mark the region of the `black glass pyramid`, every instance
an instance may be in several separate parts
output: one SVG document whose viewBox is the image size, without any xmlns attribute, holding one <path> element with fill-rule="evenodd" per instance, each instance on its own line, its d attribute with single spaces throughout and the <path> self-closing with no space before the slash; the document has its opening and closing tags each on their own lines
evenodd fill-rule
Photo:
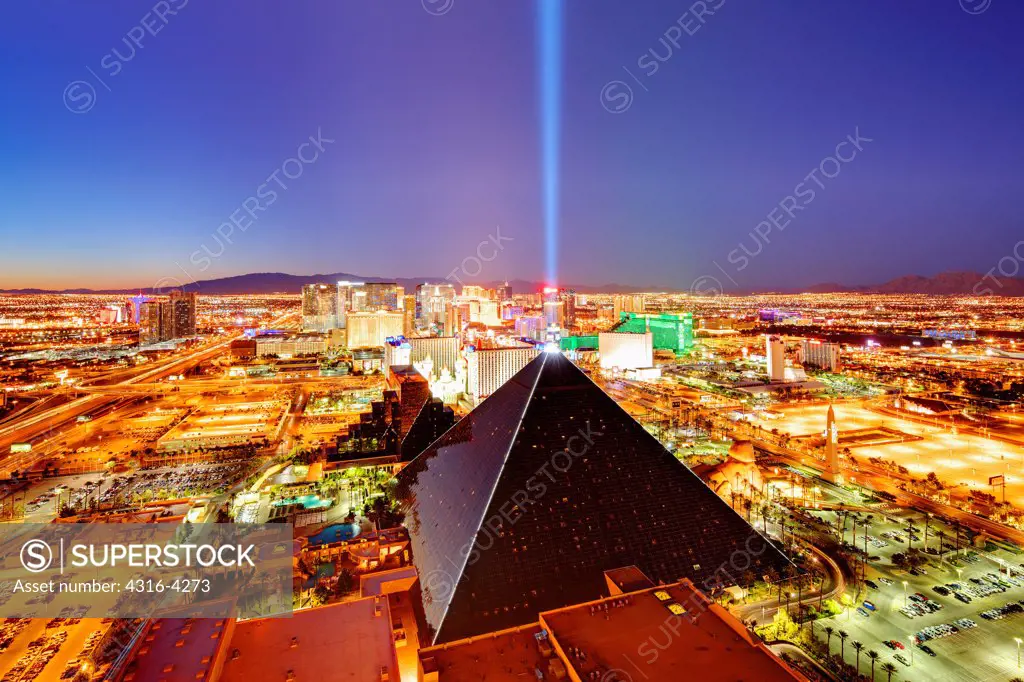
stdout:
<svg viewBox="0 0 1024 682">
<path fill-rule="evenodd" d="M 772 546 L 562 354 L 544 352 L 429 447 L 396 476 L 396 492 L 405 512 L 423 595 L 423 611 L 435 644 L 533 622 L 540 612 L 605 596 L 604 571 L 634 564 L 655 582 L 674 582 L 686 576 L 700 586 L 737 580 L 748 571 L 759 577 L 771 566 L 780 571 L 789 561 Z"/>
</svg>

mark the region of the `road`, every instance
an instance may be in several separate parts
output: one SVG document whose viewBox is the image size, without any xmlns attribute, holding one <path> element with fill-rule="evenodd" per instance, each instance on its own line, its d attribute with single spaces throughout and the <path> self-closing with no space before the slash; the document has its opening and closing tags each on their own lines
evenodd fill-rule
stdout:
<svg viewBox="0 0 1024 682">
<path fill-rule="evenodd" d="M 826 568 L 828 575 L 828 580 L 824 594 L 820 594 L 816 591 L 811 591 L 803 595 L 799 601 L 793 600 L 780 608 L 793 608 L 798 604 L 813 605 L 824 599 L 831 599 L 843 593 L 846 588 L 846 582 L 838 565 L 826 554 L 809 543 L 802 541 L 803 546 L 813 553 Z M 779 608 L 778 598 L 770 598 L 760 602 L 744 605 L 734 612 L 741 621 L 746 622 L 753 618 L 760 624 L 769 622 Z"/>
<path fill-rule="evenodd" d="M 963 525 L 999 538 L 1009 540 L 1024 547 L 1024 532 L 995 521 L 981 517 L 948 505 L 925 498 L 899 488 L 890 471 L 878 468 L 865 461 L 861 461 L 857 464 L 860 471 L 856 473 L 857 483 L 873 490 L 887 492 L 893 495 L 903 504 L 924 512 L 928 512 L 957 521 Z M 808 467 L 807 455 L 798 454 L 766 441 L 751 439 L 756 446 L 792 465 Z"/>
<path fill-rule="evenodd" d="M 135 385 L 161 379 L 176 373 L 182 373 L 203 362 L 223 352 L 239 336 L 231 335 L 221 340 L 214 340 L 182 356 L 172 357 L 140 372 L 136 368 L 115 374 L 118 378 L 127 372 L 131 375 L 106 387 L 114 389 L 114 395 L 88 395 L 40 412 L 0 428 L 0 457 L 8 453 L 12 443 L 35 442 L 42 436 L 44 441 L 37 443 L 42 446 L 53 440 L 60 428 L 80 416 L 94 413 L 123 400 L 123 393 L 130 392 Z M 45 450 L 41 452 L 20 453 L 4 457 L 0 462 L 0 478 L 9 478 L 14 471 L 24 471 L 35 465 L 47 454 Z M 272 321 L 269 326 L 277 327 L 296 313 L 288 313 Z"/>
</svg>

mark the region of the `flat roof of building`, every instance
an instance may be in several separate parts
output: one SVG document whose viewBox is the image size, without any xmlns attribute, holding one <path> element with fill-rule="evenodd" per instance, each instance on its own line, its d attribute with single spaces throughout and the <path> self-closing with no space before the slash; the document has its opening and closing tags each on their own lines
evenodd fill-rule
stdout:
<svg viewBox="0 0 1024 682">
<path fill-rule="evenodd" d="M 364 597 L 383 595 L 387 593 L 408 591 L 419 575 L 414 566 L 407 566 L 400 568 L 360 575 L 360 594 Z"/>
<path fill-rule="evenodd" d="M 632 565 L 605 571 L 606 580 L 617 587 L 622 593 L 633 592 L 649 588 L 654 587 L 654 583 L 637 567 Z"/>
<path fill-rule="evenodd" d="M 136 682 L 194 682 L 209 679 L 218 649 L 224 644 L 223 637 L 230 628 L 229 618 L 209 619 L 158 618 L 153 620 L 126 671 L 126 678 Z"/>
<path fill-rule="evenodd" d="M 407 381 L 412 382 L 427 382 L 421 373 L 411 365 L 391 365 L 389 369 L 395 376 L 395 378 L 399 383 L 403 383 Z"/>
<path fill-rule="evenodd" d="M 292 673 L 293 679 L 323 682 L 364 682 L 381 679 L 382 669 L 387 669 L 391 679 L 397 681 L 398 673 L 388 599 L 383 597 L 371 597 L 296 612 L 289 618 L 266 618 L 239 622 L 229 644 L 230 650 L 221 675 L 221 682 L 251 682 L 255 680 L 273 680 L 284 682 Z"/>
<path fill-rule="evenodd" d="M 711 602 L 685 579 L 680 583 L 604 599 L 541 614 L 541 623 L 581 679 L 587 679 L 596 672 L 595 679 L 604 679 L 611 671 L 622 670 L 635 679 L 678 679 L 681 670 L 698 671 L 700 679 L 709 682 L 734 682 L 745 680 L 761 682 L 807 680 L 777 657 L 721 606 Z"/>
<path fill-rule="evenodd" d="M 545 657 L 535 636 L 542 631 L 540 626 L 535 623 L 508 630 L 456 641 L 435 647 L 420 649 L 419 656 L 424 673 L 437 671 L 439 682 L 478 682 L 483 679 L 492 682 L 522 682 L 526 680 L 536 680 L 535 669 L 545 673 L 546 679 L 559 679 L 546 673 L 552 660 L 559 660 L 553 653 Z"/>
</svg>

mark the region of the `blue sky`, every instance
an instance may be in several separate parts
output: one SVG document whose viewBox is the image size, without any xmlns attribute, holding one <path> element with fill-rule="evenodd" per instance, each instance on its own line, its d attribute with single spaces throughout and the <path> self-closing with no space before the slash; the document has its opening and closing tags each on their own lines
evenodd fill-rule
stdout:
<svg viewBox="0 0 1024 682">
<path fill-rule="evenodd" d="M 13 5 L 1 30 L 5 105 L 0 113 L 0 287 L 146 287 L 163 278 L 198 279 L 260 271 L 444 277 L 496 230 L 511 239 L 479 275 L 484 279 L 544 277 L 544 226 L 534 2 L 527 0 L 480 0 L 283 3 L 249 0 L 84 3 L 46 0 Z M 966 13 L 958 0 L 748 2 L 708 0 L 695 20 L 691 2 L 568 0 L 564 7 L 558 279 L 578 284 L 624 283 L 685 288 L 705 273 L 741 287 L 795 287 L 819 282 L 876 283 L 898 275 L 957 269 L 987 271 L 1017 243 L 1024 214 L 1022 28 L 1024 5 L 995 0 L 981 14 Z M 871 140 L 786 226 L 762 239 L 751 231 L 856 129 Z M 299 175 L 222 248 L 213 235 L 317 131 L 332 140 Z M 601 94 L 625 94 L 617 79 L 633 90 L 629 108 L 612 114 Z M 741 270 L 729 258 L 742 244 L 759 253 Z M 654 53 L 664 60 L 648 75 Z"/>
</svg>

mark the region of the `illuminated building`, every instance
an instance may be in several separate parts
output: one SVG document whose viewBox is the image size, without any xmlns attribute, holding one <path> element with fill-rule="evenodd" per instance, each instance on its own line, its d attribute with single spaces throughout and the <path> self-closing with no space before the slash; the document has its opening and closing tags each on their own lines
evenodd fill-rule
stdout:
<svg viewBox="0 0 1024 682">
<path fill-rule="evenodd" d="M 353 288 L 351 294 L 351 310 L 356 312 L 365 311 L 391 311 L 399 309 L 399 302 L 404 295 L 404 289 L 394 282 L 368 282 Z"/>
<path fill-rule="evenodd" d="M 347 317 L 347 340 L 348 348 L 383 347 L 388 337 L 396 337 L 403 336 L 405 319 L 403 312 L 390 312 L 381 310 L 374 312 L 357 312 L 349 313 Z"/>
<path fill-rule="evenodd" d="M 431 327 L 444 328 L 449 311 L 456 297 L 455 287 L 450 284 L 432 284 L 424 283 L 416 287 L 415 316 L 417 329 L 426 329 Z"/>
<path fill-rule="evenodd" d="M 793 321 L 802 319 L 803 315 L 799 312 L 795 311 L 786 311 L 774 309 L 763 309 L 758 312 L 759 318 L 762 322 L 779 323 L 789 323 Z"/>
<path fill-rule="evenodd" d="M 501 305 L 501 316 L 502 320 L 509 321 L 514 320 L 524 315 L 524 309 L 522 305 L 517 305 L 509 301 L 507 301 Z"/>
<path fill-rule="evenodd" d="M 156 301 L 148 301 L 142 305 L 140 316 L 140 345 L 152 345 L 171 338 L 169 334 L 164 332 L 164 325 L 165 319 L 162 313 L 162 302 Z"/>
<path fill-rule="evenodd" d="M 562 329 L 565 325 L 565 303 L 560 297 L 558 289 L 553 287 L 546 287 L 543 291 L 544 295 L 543 310 L 543 314 L 546 326 L 556 326 Z"/>
<path fill-rule="evenodd" d="M 132 298 L 130 300 L 134 324 L 141 324 L 142 316 L 142 310 L 143 306 L 149 299 L 149 298 L 140 293 Z"/>
<path fill-rule="evenodd" d="M 385 371 L 392 365 L 409 365 L 422 366 L 423 362 L 429 358 L 431 367 L 431 374 L 436 375 L 445 369 L 453 372 L 460 363 L 460 340 L 456 337 L 397 337 L 385 340 L 384 349 L 384 367 Z"/>
<path fill-rule="evenodd" d="M 655 350 L 670 350 L 677 354 L 687 353 L 693 348 L 693 313 L 672 314 L 668 313 L 651 313 L 621 312 L 618 323 L 609 331 L 641 333 L 651 332 L 653 339 L 653 346 Z"/>
<path fill-rule="evenodd" d="M 501 387 L 507 381 L 533 360 L 539 352 L 536 346 L 529 345 L 478 349 L 470 349 L 465 353 L 467 378 L 467 393 L 474 404 L 478 404 Z"/>
<path fill-rule="evenodd" d="M 491 300 L 480 300 L 479 315 L 477 321 L 487 326 L 501 326 L 501 321 L 498 314 L 498 302 Z"/>
<path fill-rule="evenodd" d="M 196 335 L 196 318 L 197 296 L 196 292 L 187 292 L 173 291 L 167 301 L 148 300 L 142 304 L 140 319 L 140 344 L 147 345 Z"/>
<path fill-rule="evenodd" d="M 386 339 L 384 346 L 384 356 L 382 369 L 385 373 L 393 366 L 403 366 L 412 364 L 411 355 L 411 346 L 405 337 L 390 337 Z"/>
<path fill-rule="evenodd" d="M 168 302 L 171 309 L 173 332 L 173 338 L 183 338 L 196 336 L 196 315 L 198 299 L 198 294 L 194 292 L 171 291 Z"/>
<path fill-rule="evenodd" d="M 500 303 L 503 303 L 510 300 L 511 294 L 511 288 L 508 281 L 504 281 L 504 283 L 498 286 L 495 291 L 495 300 Z"/>
<path fill-rule="evenodd" d="M 402 309 L 404 317 L 403 333 L 408 336 L 412 334 L 416 328 L 415 318 L 416 304 L 416 297 L 413 295 L 406 295 L 402 297 Z"/>
<path fill-rule="evenodd" d="M 462 318 L 460 309 L 454 305 L 450 305 L 446 311 L 446 315 L 443 332 L 443 336 L 454 336 L 462 332 Z"/>
<path fill-rule="evenodd" d="M 841 370 L 840 357 L 840 344 L 824 342 L 816 339 L 803 339 L 801 343 L 801 361 L 804 365 L 808 365 L 822 369 L 837 372 Z"/>
<path fill-rule="evenodd" d="M 301 355 L 318 355 L 326 352 L 328 347 L 327 339 L 323 335 L 316 333 L 304 333 L 295 335 L 273 334 L 261 335 L 254 338 L 255 346 L 255 355 L 259 357 L 274 356 L 282 358 L 289 358 Z"/>
<path fill-rule="evenodd" d="M 111 305 L 101 309 L 97 315 L 97 323 L 103 325 L 109 325 L 120 324 L 126 321 L 125 309 L 119 305 Z"/>
<path fill-rule="evenodd" d="M 474 285 L 464 285 L 462 289 L 461 296 L 463 298 L 485 299 L 489 298 L 487 289 L 483 287 Z"/>
<path fill-rule="evenodd" d="M 516 319 L 514 325 L 515 333 L 517 337 L 539 341 L 543 340 L 545 331 L 547 326 L 544 316 L 524 316 Z"/>
<path fill-rule="evenodd" d="M 302 292 L 302 330 L 324 332 L 340 326 L 338 303 L 338 286 L 333 284 L 317 283 L 304 285 Z"/>
<path fill-rule="evenodd" d="M 338 326 L 344 329 L 347 325 L 347 316 L 349 312 L 353 310 L 353 291 L 359 289 L 364 286 L 363 282 L 340 281 L 336 283 L 337 293 L 337 301 L 336 306 L 338 318 Z"/>
<path fill-rule="evenodd" d="M 617 295 L 613 297 L 613 315 L 615 319 L 621 319 L 623 312 L 632 312 L 641 313 L 645 311 L 643 295 Z"/>
<path fill-rule="evenodd" d="M 603 332 L 598 335 L 598 347 L 600 355 L 600 368 L 605 369 L 616 369 L 621 371 L 653 367 L 653 336 L 650 332 L 640 333 Z"/>
<path fill-rule="evenodd" d="M 410 461 L 435 440 L 448 430 L 455 422 L 454 413 L 439 400 L 433 397 L 426 378 L 410 365 L 390 367 L 387 372 L 387 387 L 395 392 L 399 406 L 399 417 L 398 432 L 401 442 L 402 461 Z"/>
<path fill-rule="evenodd" d="M 562 351 L 576 351 L 584 349 L 595 350 L 598 348 L 600 340 L 598 335 L 588 335 L 566 336 L 563 335 L 560 340 L 560 346 Z"/>
<path fill-rule="evenodd" d="M 741 580 L 732 567 L 737 554 L 751 560 L 745 569 L 762 576 L 770 568 L 782 572 L 790 563 L 781 554 L 561 353 L 542 353 L 402 470 L 396 477 L 396 491 L 410 535 L 413 561 L 421 577 L 423 609 L 433 645 L 535 622 L 538 613 L 600 598 L 607 593 L 604 571 L 633 565 L 656 583 L 689 578 L 707 590 Z"/>
<path fill-rule="evenodd" d="M 767 370 L 769 381 L 774 382 L 780 382 L 785 381 L 785 346 L 783 341 L 779 336 L 769 335 L 766 338 L 766 348 Z"/>
<path fill-rule="evenodd" d="M 396 393 L 400 408 L 400 423 L 398 430 L 400 438 L 404 438 L 409 431 L 423 406 L 431 397 L 428 381 L 410 365 L 395 365 L 388 368 L 386 375 L 386 384 L 388 388 Z"/>
<path fill-rule="evenodd" d="M 563 302 L 564 318 L 564 326 L 570 328 L 576 325 L 576 307 L 577 303 L 576 296 L 576 291 L 572 289 L 559 291 L 559 299 Z"/>
</svg>

